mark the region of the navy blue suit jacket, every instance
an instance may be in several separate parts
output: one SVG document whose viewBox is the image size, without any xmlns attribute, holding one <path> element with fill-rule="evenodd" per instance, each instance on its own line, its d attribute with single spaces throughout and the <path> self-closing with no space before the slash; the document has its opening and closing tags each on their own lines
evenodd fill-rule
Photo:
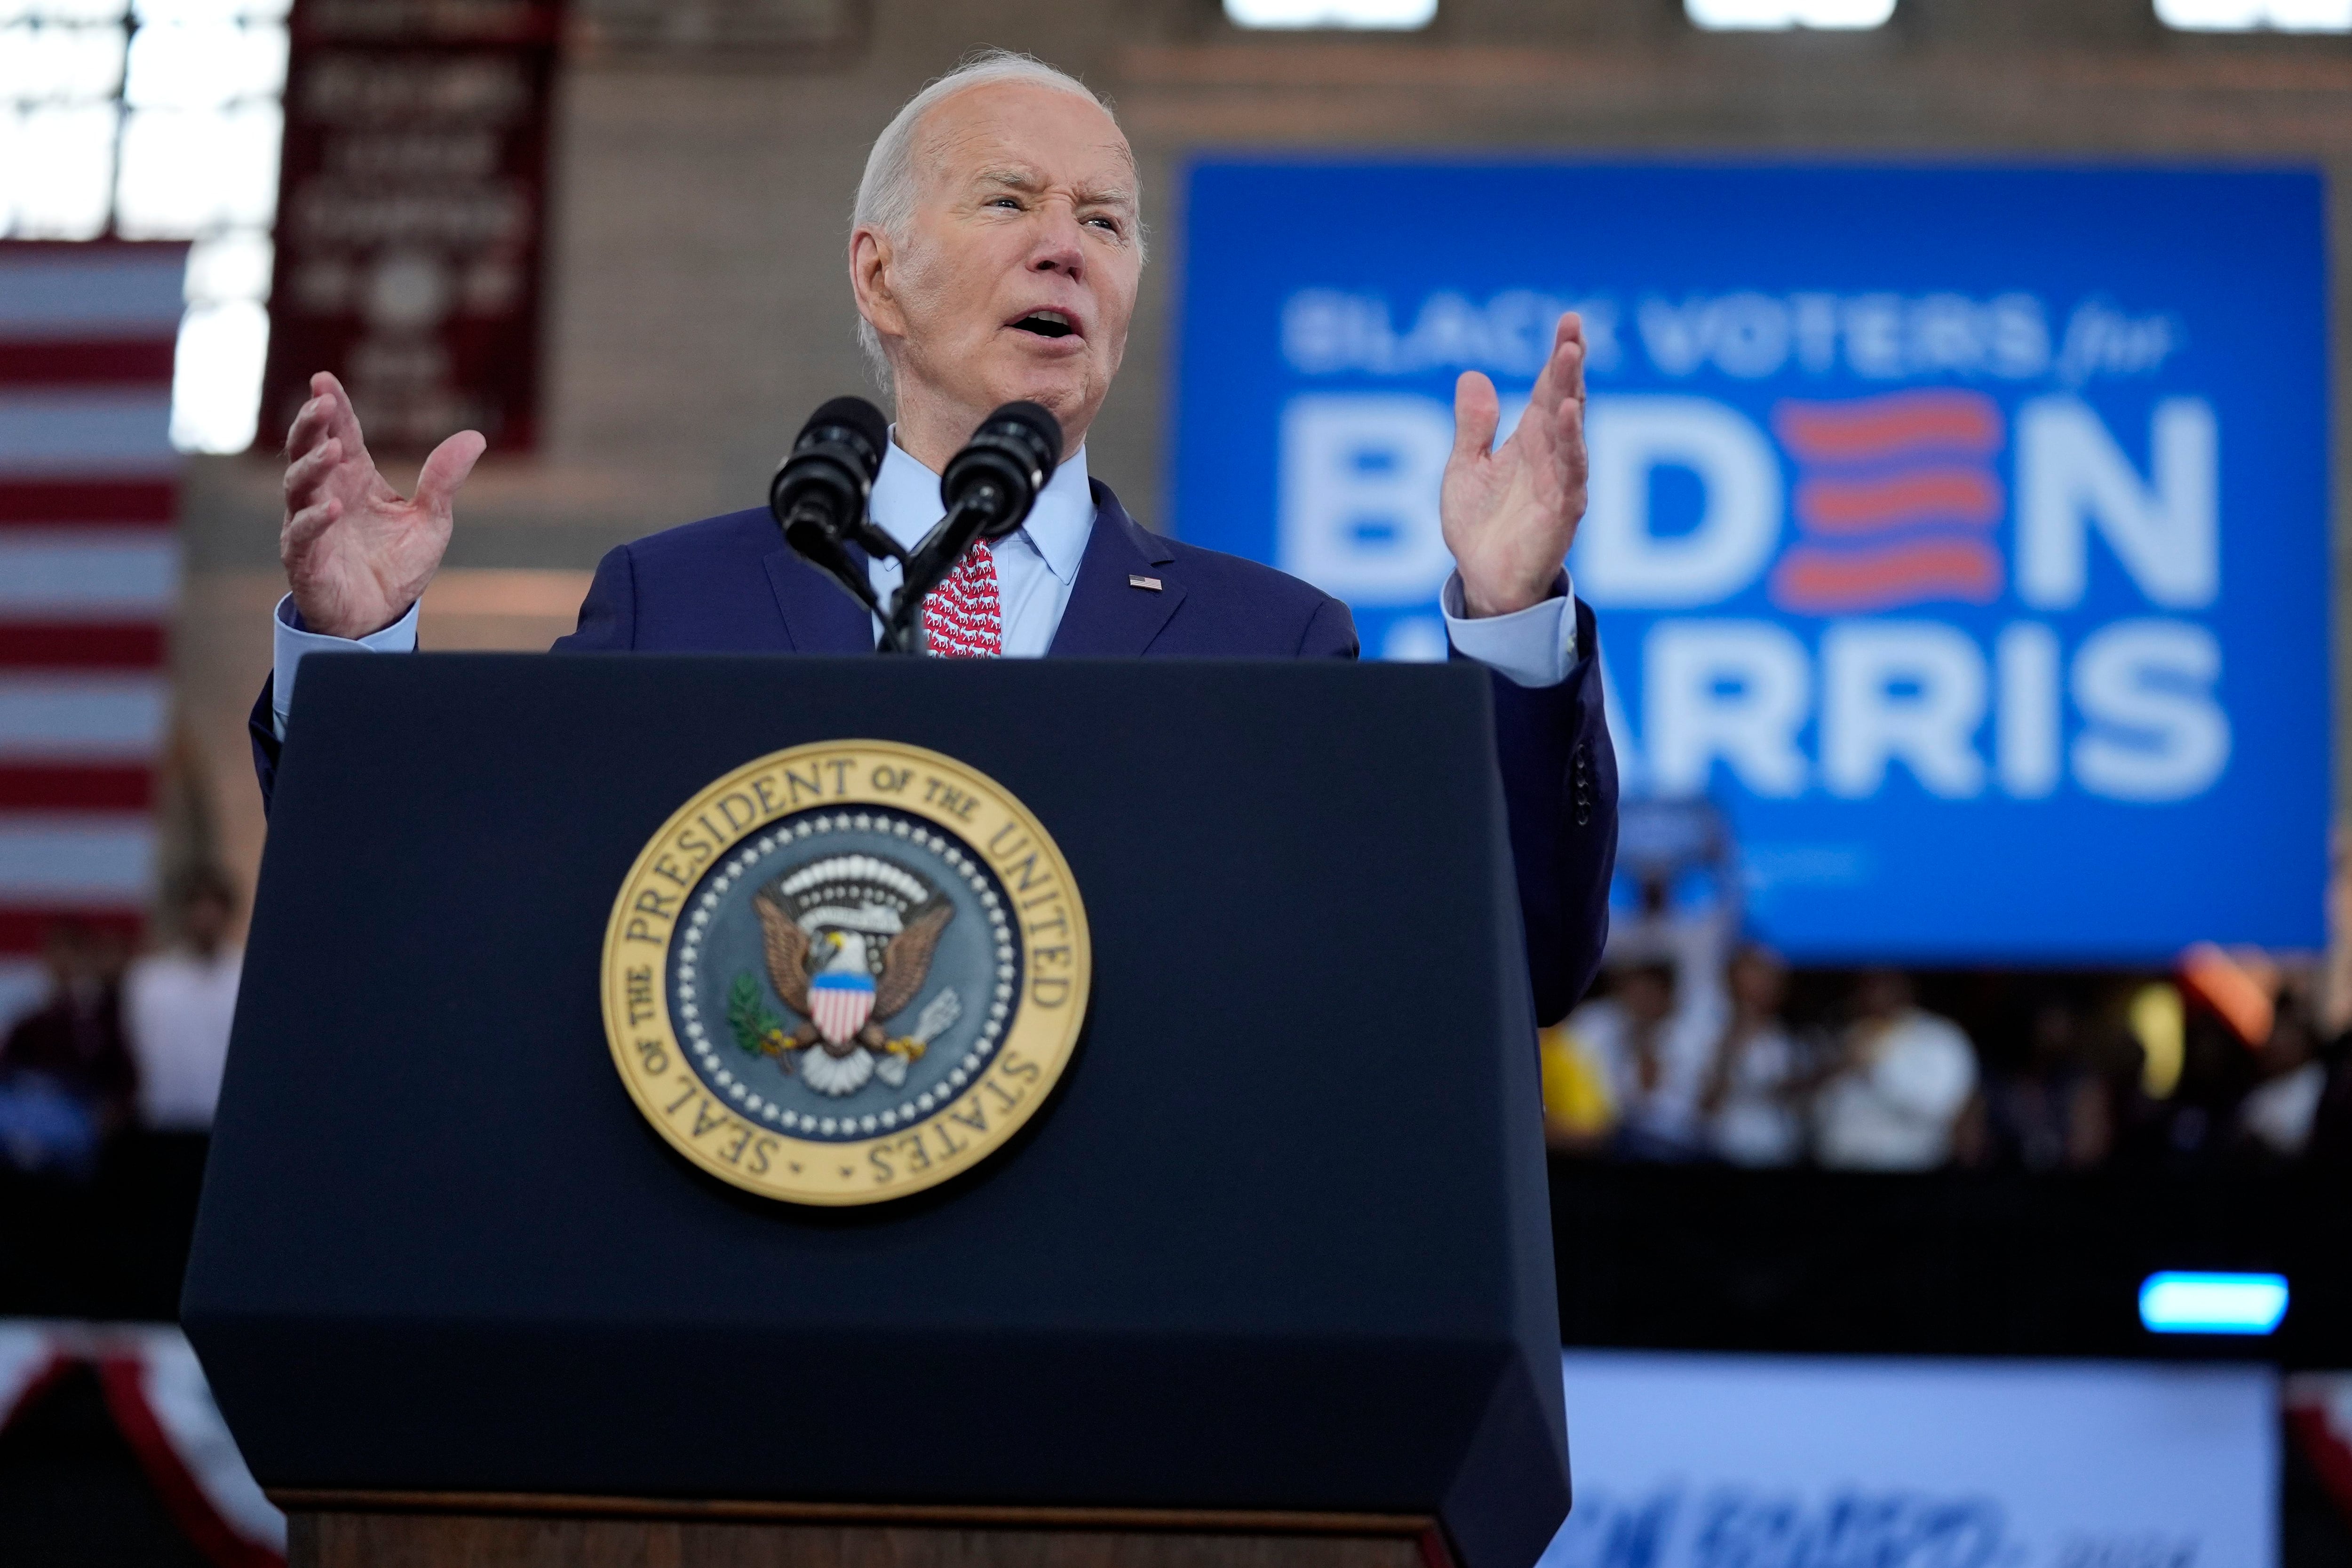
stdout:
<svg viewBox="0 0 2352 1568">
<path fill-rule="evenodd" d="M 1592 614 L 1580 602 L 1575 607 L 1580 660 L 1564 683 L 1534 689 L 1493 674 L 1499 753 L 1538 1016 L 1546 1023 L 1565 1016 L 1596 973 L 1606 931 L 1617 823 L 1617 768 L 1603 718 Z M 613 550 L 600 563 L 573 633 L 554 644 L 557 651 L 859 654 L 875 647 L 868 613 L 784 545 L 768 511 L 754 509 L 680 526 Z M 1360 647 L 1348 607 L 1312 586 L 1264 565 L 1165 538 L 1138 525 L 1106 485 L 1092 483 L 1098 513 L 1049 655 L 1087 657 L 1356 658 Z M 266 805 L 278 753 L 267 684 L 249 725 Z M 1159 578 L 1161 592 L 1138 591 L 1129 574 Z"/>
</svg>

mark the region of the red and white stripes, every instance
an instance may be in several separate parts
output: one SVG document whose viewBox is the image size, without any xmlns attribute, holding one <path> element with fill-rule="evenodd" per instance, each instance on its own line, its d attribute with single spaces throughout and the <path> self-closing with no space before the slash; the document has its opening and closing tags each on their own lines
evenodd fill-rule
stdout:
<svg viewBox="0 0 2352 1568">
<path fill-rule="evenodd" d="M 2352 1372 L 2291 1373 L 2284 1382 L 2283 1397 L 2288 1428 L 2303 1447 L 2306 1459 L 2348 1520 L 2352 1520 Z"/>
<path fill-rule="evenodd" d="M 97 1371 L 107 1407 L 167 1511 L 213 1568 L 285 1568 L 286 1523 L 249 1473 L 212 1397 L 198 1360 L 180 1330 L 173 1326 L 0 1320 L 0 1430 L 79 1365 Z"/>
<path fill-rule="evenodd" d="M 44 929 L 61 916 L 134 932 L 152 894 L 154 773 L 168 719 L 165 632 L 176 600 L 179 563 L 175 530 L 179 459 L 169 440 L 173 367 L 187 247 L 177 244 L 0 242 L 0 1021 L 39 994 L 38 947 Z"/>
</svg>

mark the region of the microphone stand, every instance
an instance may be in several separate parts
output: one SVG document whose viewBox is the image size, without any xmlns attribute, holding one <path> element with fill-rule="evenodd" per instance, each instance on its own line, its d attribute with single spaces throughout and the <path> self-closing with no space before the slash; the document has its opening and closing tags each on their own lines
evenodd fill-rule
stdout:
<svg viewBox="0 0 2352 1568">
<path fill-rule="evenodd" d="M 877 619 L 887 620 L 886 611 L 871 587 L 867 573 L 847 545 L 827 529 L 828 513 L 815 501 L 803 501 L 783 523 L 785 540 L 806 563 L 826 575 Z M 864 528 L 856 542 L 871 552 L 886 553 L 906 567 L 909 559 L 906 552 L 878 528 Z"/>
</svg>

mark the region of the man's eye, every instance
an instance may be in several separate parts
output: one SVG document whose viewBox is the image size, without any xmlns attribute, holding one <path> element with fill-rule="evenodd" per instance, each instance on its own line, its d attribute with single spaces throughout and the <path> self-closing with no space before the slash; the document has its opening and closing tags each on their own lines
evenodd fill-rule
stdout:
<svg viewBox="0 0 2352 1568">
<path fill-rule="evenodd" d="M 1020 205 L 1018 199 L 1011 196 L 1000 196 L 992 200 L 988 205 L 1019 211 Z"/>
<path fill-rule="evenodd" d="M 1117 219 L 1102 216 L 1097 216 L 1087 220 L 1113 235 L 1118 235 L 1122 231 Z"/>
</svg>

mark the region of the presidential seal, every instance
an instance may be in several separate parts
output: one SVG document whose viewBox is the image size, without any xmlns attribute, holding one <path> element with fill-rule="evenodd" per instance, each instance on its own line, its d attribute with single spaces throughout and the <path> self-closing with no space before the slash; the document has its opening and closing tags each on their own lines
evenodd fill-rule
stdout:
<svg viewBox="0 0 2352 1568">
<path fill-rule="evenodd" d="M 1063 858 L 1035 817 L 992 779 L 942 754 L 890 742 L 846 741 L 773 752 L 717 781 L 680 807 L 638 857 L 614 903 L 604 942 L 603 1006 L 613 1058 L 637 1107 L 675 1148 L 714 1176 L 782 1201 L 834 1206 L 885 1201 L 928 1188 L 969 1169 L 1002 1146 L 1045 1100 L 1069 1060 L 1087 1005 L 1091 954 L 1083 904 Z"/>
</svg>

